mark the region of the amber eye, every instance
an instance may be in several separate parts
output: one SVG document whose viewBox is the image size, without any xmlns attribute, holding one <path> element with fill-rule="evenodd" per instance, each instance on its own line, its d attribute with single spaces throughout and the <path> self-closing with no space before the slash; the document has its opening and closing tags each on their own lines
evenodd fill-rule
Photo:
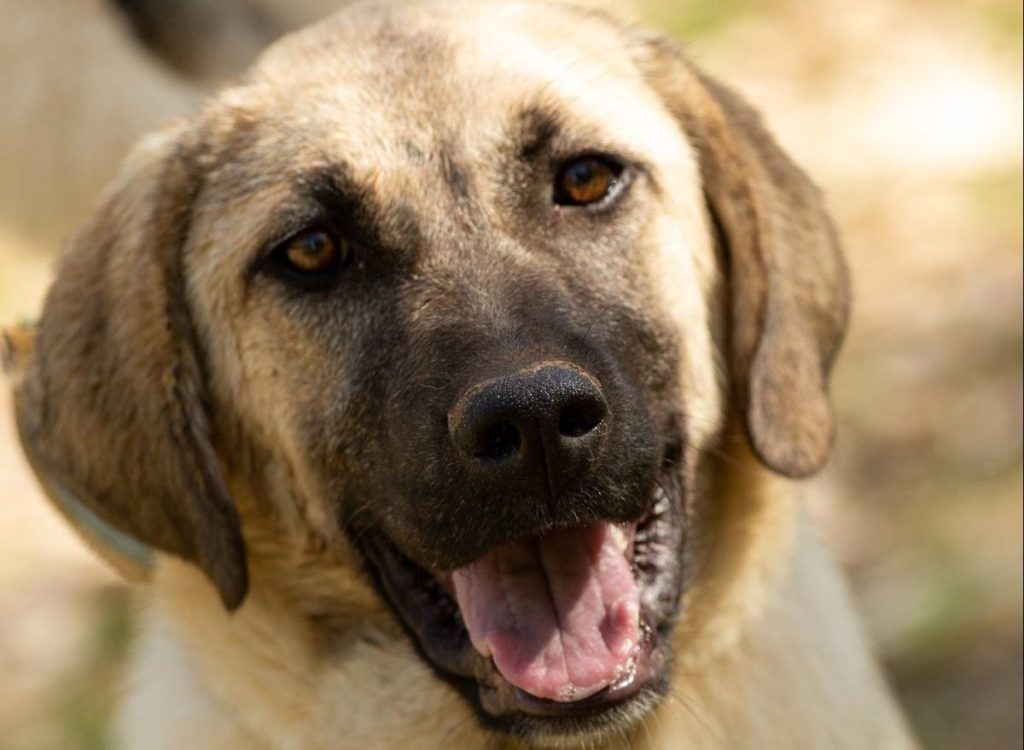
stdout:
<svg viewBox="0 0 1024 750">
<path fill-rule="evenodd" d="M 349 262 L 351 253 L 349 245 L 341 240 L 336 233 L 327 228 L 317 227 L 308 229 L 294 235 L 279 245 L 273 252 L 271 257 L 275 264 L 292 279 L 300 283 L 318 285 L 333 279 L 337 272 Z"/>
<path fill-rule="evenodd" d="M 594 156 L 576 159 L 566 164 L 559 173 L 556 179 L 554 197 L 555 203 L 560 205 L 581 206 L 597 203 L 609 197 L 614 192 L 622 170 L 622 166 L 604 158 Z"/>
<path fill-rule="evenodd" d="M 332 270 L 338 265 L 340 260 L 339 243 L 329 232 L 319 229 L 304 231 L 290 239 L 286 244 L 284 249 L 285 257 L 294 270 L 304 273 L 317 274 Z"/>
</svg>

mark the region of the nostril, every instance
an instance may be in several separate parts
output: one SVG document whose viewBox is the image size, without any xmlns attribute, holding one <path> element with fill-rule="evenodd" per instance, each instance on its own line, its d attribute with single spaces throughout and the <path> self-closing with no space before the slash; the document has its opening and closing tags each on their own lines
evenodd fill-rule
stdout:
<svg viewBox="0 0 1024 750">
<path fill-rule="evenodd" d="M 564 407 L 559 416 L 559 433 L 566 437 L 580 437 L 593 431 L 604 419 L 606 415 L 606 408 L 602 399 L 580 398 L 572 401 Z"/>
<path fill-rule="evenodd" d="M 511 457 L 519 450 L 522 440 L 519 430 L 510 421 L 499 421 L 489 426 L 483 433 L 480 448 L 476 453 L 476 457 L 496 461 L 502 461 Z"/>
</svg>

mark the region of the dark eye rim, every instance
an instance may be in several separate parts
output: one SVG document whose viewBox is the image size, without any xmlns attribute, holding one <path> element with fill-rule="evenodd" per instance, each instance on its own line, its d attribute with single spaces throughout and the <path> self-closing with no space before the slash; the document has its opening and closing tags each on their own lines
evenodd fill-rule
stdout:
<svg viewBox="0 0 1024 750">
<path fill-rule="evenodd" d="M 551 203 L 557 210 L 585 211 L 596 213 L 601 212 L 616 204 L 632 181 L 633 171 L 628 161 L 606 152 L 589 150 L 575 154 L 568 158 L 561 159 L 553 165 Z M 570 166 L 576 163 L 589 160 L 598 161 L 610 167 L 613 174 L 613 180 L 606 194 L 598 200 L 587 203 L 580 203 L 573 200 L 564 193 L 560 193 L 561 179 Z M 560 200 L 563 195 L 567 200 Z"/>
<path fill-rule="evenodd" d="M 355 254 L 355 244 L 349 240 L 330 222 L 311 222 L 277 240 L 270 244 L 270 248 L 262 257 L 260 269 L 296 288 L 311 290 L 324 290 L 334 287 L 347 267 L 351 265 Z M 287 252 L 290 245 L 294 240 L 302 235 L 320 231 L 328 234 L 338 249 L 339 259 L 337 263 L 323 271 L 301 271 L 287 260 Z"/>
</svg>

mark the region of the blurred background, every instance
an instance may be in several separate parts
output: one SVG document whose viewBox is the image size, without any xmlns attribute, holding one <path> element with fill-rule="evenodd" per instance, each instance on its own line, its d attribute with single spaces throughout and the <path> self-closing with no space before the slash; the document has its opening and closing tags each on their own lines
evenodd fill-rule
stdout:
<svg viewBox="0 0 1024 750">
<path fill-rule="evenodd" d="M 814 493 L 820 526 L 848 570 L 855 596 L 896 690 L 925 746 L 935 750 L 1020 748 L 1022 739 L 1022 18 L 1020 0 L 648 0 L 639 6 L 645 21 L 685 40 L 691 57 L 751 99 L 786 148 L 822 185 L 845 240 L 856 288 L 852 328 L 833 382 L 841 426 L 837 453 Z M 0 323 L 34 316 L 56 257 L 133 140 L 169 117 L 188 112 L 275 35 L 327 12 L 332 0 L 2 0 L 0 27 Z M 0 410 L 0 750 L 104 750 L 117 679 L 133 630 L 133 600 L 127 588 L 89 554 L 40 496 L 17 447 L 6 393 Z"/>
</svg>

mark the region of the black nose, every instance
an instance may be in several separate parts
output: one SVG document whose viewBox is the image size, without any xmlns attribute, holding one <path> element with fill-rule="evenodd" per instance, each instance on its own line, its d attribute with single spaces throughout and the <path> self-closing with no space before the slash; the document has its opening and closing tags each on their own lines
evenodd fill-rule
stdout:
<svg viewBox="0 0 1024 750">
<path fill-rule="evenodd" d="M 449 430 L 456 448 L 463 460 L 498 477 L 518 477 L 545 481 L 552 494 L 568 479 L 586 467 L 596 456 L 608 428 L 608 406 L 598 380 L 581 370 L 561 362 L 547 363 L 477 384 L 464 393 L 449 413 Z"/>
</svg>

